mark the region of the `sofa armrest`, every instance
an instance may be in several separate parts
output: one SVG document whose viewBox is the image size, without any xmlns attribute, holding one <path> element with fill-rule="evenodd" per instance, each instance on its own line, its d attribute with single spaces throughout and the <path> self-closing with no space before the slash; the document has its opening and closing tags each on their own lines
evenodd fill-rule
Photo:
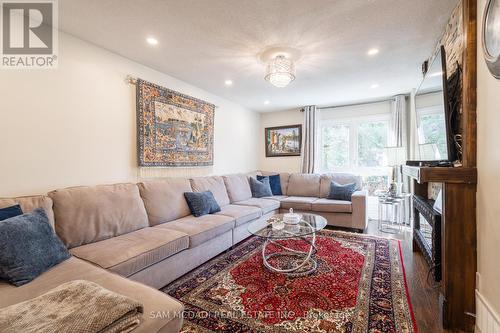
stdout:
<svg viewBox="0 0 500 333">
<path fill-rule="evenodd" d="M 353 193 L 352 198 L 352 227 L 357 229 L 364 230 L 367 228 L 368 224 L 367 208 L 368 190 L 361 190 Z"/>
</svg>

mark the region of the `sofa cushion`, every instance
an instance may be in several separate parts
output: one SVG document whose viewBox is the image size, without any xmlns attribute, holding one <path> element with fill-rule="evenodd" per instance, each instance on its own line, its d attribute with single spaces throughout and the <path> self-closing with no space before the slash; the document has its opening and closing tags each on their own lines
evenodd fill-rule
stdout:
<svg viewBox="0 0 500 333">
<path fill-rule="evenodd" d="M 188 192 L 184 193 L 184 195 L 190 210 L 193 216 L 198 217 L 208 214 L 216 213 L 220 211 L 221 209 L 219 205 L 215 199 L 211 191 L 205 191 L 201 192 Z"/>
<path fill-rule="evenodd" d="M 155 228 L 179 231 L 189 235 L 189 247 L 193 248 L 222 234 L 233 229 L 235 225 L 234 218 L 221 215 L 214 215 L 210 214 L 199 217 L 189 216 L 170 222 L 153 227 Z"/>
<path fill-rule="evenodd" d="M 264 176 L 259 180 L 258 180 L 254 178 L 249 178 L 249 181 L 252 194 L 252 197 L 256 198 L 260 198 L 273 195 L 270 185 L 270 181 L 268 176 Z"/>
<path fill-rule="evenodd" d="M 346 173 L 330 173 L 321 175 L 320 184 L 320 198 L 327 198 L 330 192 L 330 184 L 334 181 L 341 185 L 345 185 L 351 183 L 356 183 L 356 190 L 362 190 L 362 177 L 357 175 Z"/>
<path fill-rule="evenodd" d="M 281 201 L 281 208 L 289 210 L 288 209 L 292 208 L 295 210 L 299 210 L 308 211 L 312 210 L 312 203 L 318 199 L 317 197 L 313 197 L 291 196 Z"/>
<path fill-rule="evenodd" d="M 320 187 L 320 175 L 314 174 L 306 174 L 296 173 L 291 175 L 290 176 L 287 191 L 287 195 L 290 196 L 318 197 L 319 197 Z"/>
<path fill-rule="evenodd" d="M 149 227 L 143 229 L 94 243 L 81 246 L 71 249 L 73 255 L 124 276 L 129 276 L 165 259 L 189 247 L 189 235 L 175 230 L 159 229 Z"/>
<path fill-rule="evenodd" d="M 211 177 L 199 177 L 191 179 L 191 185 L 192 189 L 196 192 L 211 191 L 219 205 L 222 207 L 229 204 L 230 201 L 223 178 L 219 176 L 213 176 Z"/>
<path fill-rule="evenodd" d="M 270 179 L 269 180 L 270 186 L 272 193 L 272 195 L 283 195 L 281 184 L 280 176 L 281 175 L 277 174 L 276 175 L 262 176 L 256 176 L 257 180 L 261 181 L 266 178 Z"/>
<path fill-rule="evenodd" d="M 158 181 L 142 182 L 138 184 L 139 191 L 144 203 L 149 220 L 149 225 L 152 226 L 170 221 L 190 215 L 190 211 L 183 194 L 192 191 L 189 179 L 185 178 L 168 178 Z"/>
<path fill-rule="evenodd" d="M 327 199 L 322 198 L 317 200 L 312 203 L 312 211 L 322 212 L 345 213 L 352 213 L 352 205 L 350 201 L 333 200 Z"/>
<path fill-rule="evenodd" d="M 233 175 L 223 176 L 224 181 L 231 204 L 232 203 L 248 199 L 252 197 L 252 195 L 247 175 L 240 174 L 238 175 Z"/>
<path fill-rule="evenodd" d="M 4 208 L 18 204 L 21 206 L 23 213 L 30 213 L 35 209 L 40 207 L 44 209 L 46 213 L 49 220 L 50 225 L 54 228 L 54 222 L 53 203 L 51 198 L 47 196 L 43 195 L 37 196 L 30 196 L 10 198 L 6 198 L 0 199 L 0 208 Z"/>
<path fill-rule="evenodd" d="M 17 204 L 15 205 L 3 208 L 0 208 L 0 221 L 2 221 L 8 219 L 12 217 L 18 216 L 23 214 L 23 212 L 19 204 Z"/>
<path fill-rule="evenodd" d="M 280 202 L 289 197 L 284 195 L 278 196 L 274 195 L 272 196 L 262 198 L 264 199 L 275 200 Z"/>
<path fill-rule="evenodd" d="M 87 280 L 98 284 L 107 289 L 112 291 L 139 301 L 144 305 L 144 314 L 141 324 L 132 332 L 137 333 L 170 332 L 178 332 L 182 322 L 182 316 L 179 316 L 183 309 L 183 305 L 171 297 L 160 291 L 139 283 L 122 277 L 75 257 L 72 257 L 47 271 L 31 282 L 20 287 L 16 287 L 0 281 L 0 308 L 19 303 L 36 297 L 66 282 L 74 280 Z M 162 313 L 162 316 L 150 316 L 156 313 Z"/>
<path fill-rule="evenodd" d="M 20 215 L 4 220 L 0 222 L 0 278 L 9 282 L 17 286 L 23 285 L 31 281 L 50 268 L 69 258 L 70 254 L 64 245 L 54 232 L 53 228 L 50 225 L 44 208 L 37 208 L 33 212 Z"/>
<path fill-rule="evenodd" d="M 252 206 L 257 207 L 261 209 L 263 215 L 275 210 L 279 209 L 280 205 L 280 202 L 276 200 L 267 199 L 261 198 L 253 198 L 246 200 L 235 203 L 238 205 L 248 206 Z"/>
<path fill-rule="evenodd" d="M 49 193 L 54 203 L 54 211 L 56 223 L 56 231 L 66 245 L 70 248 L 106 239 L 131 232 L 148 226 L 148 217 L 136 184 L 116 184 L 114 185 L 103 185 L 91 187 L 75 187 L 53 191 Z"/>
<path fill-rule="evenodd" d="M 252 206 L 247 206 L 230 204 L 222 208 L 222 210 L 215 215 L 222 215 L 231 217 L 235 219 L 235 226 L 238 226 L 259 218 L 262 214 L 262 210 L 260 208 Z"/>
<path fill-rule="evenodd" d="M 275 172 L 262 171 L 261 174 L 261 175 L 266 176 L 277 175 L 279 174 L 280 179 L 280 183 L 281 187 L 282 195 L 287 195 L 287 190 L 289 182 L 290 174 L 290 173 L 283 172 L 279 173 Z"/>
</svg>

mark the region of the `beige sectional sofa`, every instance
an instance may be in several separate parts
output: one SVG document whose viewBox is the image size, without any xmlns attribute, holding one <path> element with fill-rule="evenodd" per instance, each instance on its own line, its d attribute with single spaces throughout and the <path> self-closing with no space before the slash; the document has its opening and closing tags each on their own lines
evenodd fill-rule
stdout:
<svg viewBox="0 0 500 333">
<path fill-rule="evenodd" d="M 360 190 L 353 195 L 352 202 L 328 200 L 329 185 L 332 179 L 342 184 L 356 182 L 361 190 L 361 178 L 345 174 L 313 175 L 280 173 L 283 195 L 264 198 L 253 198 L 247 177 L 259 174 L 273 174 L 265 172 L 256 172 L 249 174 L 203 177 L 190 179 L 174 178 L 130 184 L 103 185 L 90 187 L 77 187 L 55 190 L 44 196 L 4 199 L 0 199 L 0 208 L 19 203 L 25 213 L 37 207 L 44 207 L 56 232 L 72 253 L 73 257 L 51 269 L 26 285 L 16 287 L 0 281 L 0 307 L 4 307 L 39 295 L 67 281 L 78 279 L 84 279 L 95 282 L 111 290 L 141 301 L 145 308 L 144 321 L 135 332 L 178 332 L 182 324 L 182 304 L 157 290 L 248 237 L 248 224 L 255 221 L 264 227 L 268 218 L 274 214 L 293 208 L 297 211 L 319 214 L 327 218 L 329 225 L 365 230 L 366 224 L 366 193 Z M 221 212 L 196 218 L 191 215 L 183 194 L 187 192 L 211 190 L 221 208 Z"/>
</svg>

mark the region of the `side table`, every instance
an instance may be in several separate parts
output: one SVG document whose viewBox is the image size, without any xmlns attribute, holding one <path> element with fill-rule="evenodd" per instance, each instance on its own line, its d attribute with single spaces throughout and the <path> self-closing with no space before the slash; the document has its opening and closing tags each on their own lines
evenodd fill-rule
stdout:
<svg viewBox="0 0 500 333">
<path fill-rule="evenodd" d="M 403 214 L 404 208 L 404 199 L 395 197 L 385 196 L 379 196 L 378 201 L 378 227 L 379 231 L 387 233 L 400 233 L 402 229 Z"/>
</svg>

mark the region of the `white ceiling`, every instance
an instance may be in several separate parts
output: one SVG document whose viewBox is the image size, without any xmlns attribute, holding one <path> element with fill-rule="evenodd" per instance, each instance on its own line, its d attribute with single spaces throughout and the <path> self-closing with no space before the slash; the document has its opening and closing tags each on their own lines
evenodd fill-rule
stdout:
<svg viewBox="0 0 500 333">
<path fill-rule="evenodd" d="M 329 105 L 389 96 L 410 91 L 420 83 L 420 63 L 430 55 L 457 1 L 458 0 L 65 0 L 59 2 L 60 29 L 64 31 L 223 97 L 256 111 L 263 112 L 289 109 L 309 104 Z M 269 46 L 290 46 L 301 50 L 302 58 L 296 66 L 297 79 L 286 88 L 277 88 L 264 81 L 265 67 L 258 59 L 258 55 Z M 370 58 L 366 52 L 373 47 L 380 48 L 380 54 Z M 153 35 L 160 43 L 151 47 L 144 40 Z M 229 78 L 235 83 L 228 88 L 223 82 Z M 264 100 L 270 100 L 270 105 L 264 105 Z M 377 83 L 379 88 L 370 88 Z"/>
</svg>

